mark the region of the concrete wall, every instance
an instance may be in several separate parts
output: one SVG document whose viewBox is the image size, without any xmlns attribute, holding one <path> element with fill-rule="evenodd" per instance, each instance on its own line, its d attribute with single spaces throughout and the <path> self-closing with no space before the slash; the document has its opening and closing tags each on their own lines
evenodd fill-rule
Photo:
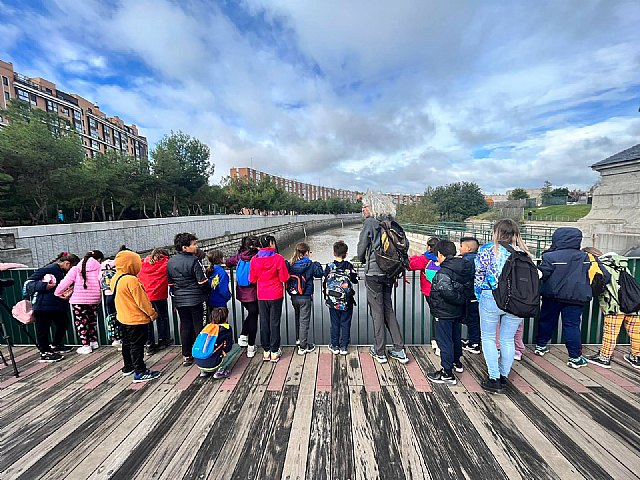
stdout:
<svg viewBox="0 0 640 480">
<path fill-rule="evenodd" d="M 358 214 L 346 215 L 247 216 L 239 215 L 211 216 L 198 216 L 87 223 L 0 228 L 0 235 L 13 235 L 15 239 L 15 249 L 0 250 L 0 261 L 9 262 L 19 258 L 21 262 L 34 267 L 43 266 L 53 259 L 58 252 L 65 251 L 76 253 L 81 256 L 86 252 L 93 249 L 99 249 L 109 256 L 114 255 L 123 244 L 135 251 L 144 252 L 160 246 L 172 245 L 175 234 L 181 232 L 193 232 L 200 240 L 215 239 L 234 234 L 252 231 L 267 231 L 290 224 L 312 222 L 322 222 L 337 220 L 357 221 L 362 217 Z M 28 251 L 32 253 L 29 261 Z"/>
</svg>

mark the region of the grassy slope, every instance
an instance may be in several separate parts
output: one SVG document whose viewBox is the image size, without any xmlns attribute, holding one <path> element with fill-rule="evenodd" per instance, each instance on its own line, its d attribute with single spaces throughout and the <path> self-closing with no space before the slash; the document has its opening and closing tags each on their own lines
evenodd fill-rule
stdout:
<svg viewBox="0 0 640 480">
<path fill-rule="evenodd" d="M 576 221 L 585 216 L 591 211 L 591 205 L 558 205 L 556 206 L 552 206 L 529 209 L 525 209 L 525 219 L 528 212 L 533 211 L 533 220 L 546 220 L 545 217 L 549 216 L 551 221 Z"/>
</svg>

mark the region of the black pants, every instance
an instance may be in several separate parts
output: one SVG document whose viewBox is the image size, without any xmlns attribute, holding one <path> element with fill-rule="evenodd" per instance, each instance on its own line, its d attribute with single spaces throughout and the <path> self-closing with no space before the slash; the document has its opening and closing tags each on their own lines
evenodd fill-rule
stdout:
<svg viewBox="0 0 640 480">
<path fill-rule="evenodd" d="M 393 295 L 394 282 L 386 277 L 376 276 L 366 276 L 367 300 L 373 323 L 374 347 L 377 355 L 385 355 L 385 328 L 389 331 L 394 351 L 399 351 L 404 349 L 404 343 L 403 338 L 393 307 L 392 293 Z"/>
<path fill-rule="evenodd" d="M 177 307 L 177 309 L 180 321 L 180 334 L 182 345 L 182 355 L 185 357 L 192 357 L 192 348 L 197 336 L 203 328 L 204 312 L 204 304 L 201 303 L 193 306 Z"/>
<path fill-rule="evenodd" d="M 466 318 L 466 323 L 468 331 L 468 340 L 471 345 L 475 344 L 479 345 L 481 343 L 480 338 L 480 325 L 479 304 L 476 300 L 468 303 L 467 307 Z"/>
<path fill-rule="evenodd" d="M 140 374 L 146 372 L 146 366 L 144 360 L 144 349 L 147 336 L 147 331 L 148 325 L 130 325 L 122 324 L 123 336 L 122 355 L 124 363 L 124 371 L 129 371 L 133 370 Z"/>
<path fill-rule="evenodd" d="M 260 329 L 261 331 L 261 343 L 265 351 L 277 352 L 279 350 L 281 341 L 280 328 L 281 313 L 282 313 L 283 298 L 276 300 L 259 300 Z"/>
<path fill-rule="evenodd" d="M 241 335 L 246 335 L 248 338 L 248 344 L 254 347 L 256 338 L 258 326 L 258 321 L 259 311 L 258 300 L 253 302 L 242 302 L 242 307 L 248 311 L 242 326 Z"/>
<path fill-rule="evenodd" d="M 52 345 L 61 345 L 67 330 L 69 320 L 65 311 L 58 312 L 52 311 L 34 311 L 35 321 L 37 346 L 41 352 L 52 352 L 49 341 L 49 333 L 52 325 L 56 326 L 54 331 Z"/>
<path fill-rule="evenodd" d="M 151 301 L 153 307 L 158 314 L 158 316 L 155 322 L 158 330 L 158 341 L 166 340 L 170 339 L 169 317 L 168 308 L 168 302 L 166 298 L 162 300 Z M 153 321 L 148 326 L 148 331 L 147 344 L 155 344 L 155 334 Z"/>
<path fill-rule="evenodd" d="M 437 344 L 440 349 L 440 355 L 442 368 L 448 373 L 451 373 L 454 363 L 459 361 L 462 355 L 461 334 L 461 324 L 459 319 L 436 319 L 435 324 L 435 336 Z"/>
</svg>

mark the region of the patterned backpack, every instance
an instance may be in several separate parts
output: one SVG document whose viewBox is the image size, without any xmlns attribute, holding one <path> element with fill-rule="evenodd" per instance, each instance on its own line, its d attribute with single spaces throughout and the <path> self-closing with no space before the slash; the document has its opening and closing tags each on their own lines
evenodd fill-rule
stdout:
<svg viewBox="0 0 640 480">
<path fill-rule="evenodd" d="M 324 293 L 326 304 L 331 308 L 342 311 L 347 310 L 350 306 L 350 302 L 354 303 L 353 298 L 354 291 L 350 276 L 353 271 L 349 269 L 345 270 L 337 268 L 334 262 L 328 265 L 330 269 L 324 281 Z"/>
</svg>

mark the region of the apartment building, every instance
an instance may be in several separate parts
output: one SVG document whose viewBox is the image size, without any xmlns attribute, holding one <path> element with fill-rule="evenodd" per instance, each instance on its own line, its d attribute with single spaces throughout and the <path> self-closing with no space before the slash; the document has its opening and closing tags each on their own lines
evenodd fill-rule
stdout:
<svg viewBox="0 0 640 480">
<path fill-rule="evenodd" d="M 148 154 L 148 143 L 146 138 L 140 135 L 136 125 L 127 125 L 117 116 L 109 117 L 99 109 L 98 105 L 76 94 L 70 94 L 58 89 L 54 83 L 41 78 L 30 78 L 15 72 L 12 63 L 0 60 L 0 73 L 2 97 L 0 101 L 0 128 L 8 123 L 1 110 L 13 99 L 18 99 L 28 103 L 34 108 L 39 108 L 48 112 L 54 113 L 69 121 L 81 137 L 87 157 L 94 156 L 98 153 L 105 153 L 110 150 L 118 151 L 139 158 L 146 158 Z"/>
</svg>

